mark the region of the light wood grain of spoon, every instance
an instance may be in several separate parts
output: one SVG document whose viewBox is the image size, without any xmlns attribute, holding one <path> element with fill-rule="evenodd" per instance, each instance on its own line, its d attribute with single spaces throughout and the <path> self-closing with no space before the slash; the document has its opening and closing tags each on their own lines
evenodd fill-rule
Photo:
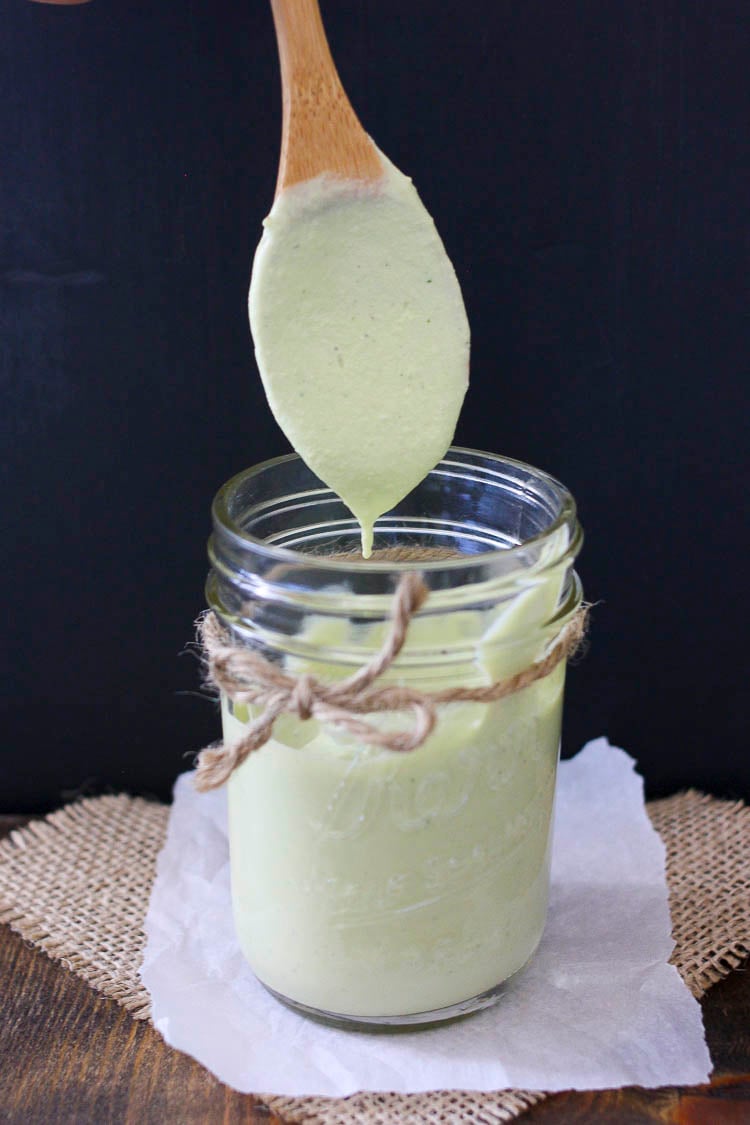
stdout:
<svg viewBox="0 0 750 1125">
<path fill-rule="evenodd" d="M 383 168 L 376 148 L 359 121 L 342 86 L 327 41 L 317 0 L 271 0 L 281 66 L 283 106 L 282 141 L 276 195 L 294 185 L 327 173 L 342 179 L 357 181 L 377 181 L 383 174 Z"/>
</svg>

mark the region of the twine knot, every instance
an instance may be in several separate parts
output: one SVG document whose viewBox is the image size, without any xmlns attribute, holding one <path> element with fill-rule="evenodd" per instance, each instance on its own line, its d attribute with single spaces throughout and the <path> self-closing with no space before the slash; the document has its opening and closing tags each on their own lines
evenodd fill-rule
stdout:
<svg viewBox="0 0 750 1125">
<path fill-rule="evenodd" d="M 562 630 L 544 658 L 511 677 L 480 688 L 450 688 L 437 692 L 422 692 L 402 685 L 384 684 L 375 687 L 375 682 L 393 662 L 403 647 L 411 619 L 424 603 L 429 592 L 418 572 L 406 572 L 395 591 L 391 612 L 391 627 L 379 652 L 351 676 L 333 683 L 320 680 L 308 672 L 295 677 L 250 648 L 234 644 L 212 611 L 205 614 L 199 624 L 199 635 L 207 665 L 207 683 L 216 686 L 234 702 L 255 705 L 262 709 L 237 742 L 210 746 L 199 753 L 194 784 L 200 792 L 219 787 L 250 754 L 270 740 L 276 719 L 283 713 L 296 715 L 302 722 L 310 719 L 340 727 L 365 743 L 398 752 L 407 752 L 421 747 L 437 723 L 439 705 L 454 702 L 495 702 L 546 676 L 578 648 L 586 632 L 587 608 L 581 607 Z M 358 716 L 383 713 L 411 712 L 413 723 L 409 730 L 384 731 Z"/>
<path fill-rule="evenodd" d="M 304 673 L 297 680 L 290 694 L 287 708 L 289 712 L 295 714 L 303 721 L 309 720 L 312 716 L 315 699 L 314 690 L 315 682 L 313 676 L 308 673 Z"/>
</svg>

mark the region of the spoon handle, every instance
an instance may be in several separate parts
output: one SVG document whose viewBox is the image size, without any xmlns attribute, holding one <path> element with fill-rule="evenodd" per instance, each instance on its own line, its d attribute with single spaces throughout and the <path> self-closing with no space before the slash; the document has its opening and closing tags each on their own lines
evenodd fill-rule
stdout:
<svg viewBox="0 0 750 1125">
<path fill-rule="evenodd" d="M 325 172 L 349 180 L 376 180 L 384 173 L 377 151 L 359 122 L 343 88 L 330 52 L 317 0 L 271 0 L 281 66 L 283 105 L 282 142 L 276 194 L 293 185 L 313 178 Z"/>
</svg>

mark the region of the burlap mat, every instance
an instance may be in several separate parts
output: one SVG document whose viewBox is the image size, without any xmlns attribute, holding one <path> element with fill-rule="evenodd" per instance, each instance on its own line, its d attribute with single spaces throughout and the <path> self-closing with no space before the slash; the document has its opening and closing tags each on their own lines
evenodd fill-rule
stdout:
<svg viewBox="0 0 750 1125">
<path fill-rule="evenodd" d="M 157 856 L 165 837 L 169 807 L 136 798 L 119 796 L 88 799 L 67 807 L 14 833 L 0 845 L 0 920 L 142 1020 L 149 1017 L 150 1001 L 138 975 L 145 939 L 143 927 Z M 648 805 L 649 816 L 665 842 L 675 945 L 672 961 L 696 997 L 740 964 L 750 951 L 750 808 L 689 792 Z M 409 1125 L 435 1125 L 456 1122 L 486 1125 L 513 1120 L 545 1096 L 541 1092 L 508 1090 L 495 1093 L 443 1092 L 416 1095 L 362 1094 L 345 1099 L 271 1097 L 263 1100 L 288 1121 L 316 1125 L 348 1125 L 353 1122 L 382 1125 L 397 1121 Z"/>
</svg>

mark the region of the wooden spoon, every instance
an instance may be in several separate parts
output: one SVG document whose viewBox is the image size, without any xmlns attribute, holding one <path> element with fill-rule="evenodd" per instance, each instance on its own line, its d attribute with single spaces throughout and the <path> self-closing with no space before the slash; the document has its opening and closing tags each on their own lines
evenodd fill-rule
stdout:
<svg viewBox="0 0 750 1125">
<path fill-rule="evenodd" d="M 374 181 L 381 178 L 383 170 L 376 148 L 358 120 L 343 88 L 330 52 L 317 0 L 271 0 L 281 66 L 283 105 L 282 142 L 276 196 L 293 185 L 327 173 L 343 179 L 359 181 Z"/>
</svg>

